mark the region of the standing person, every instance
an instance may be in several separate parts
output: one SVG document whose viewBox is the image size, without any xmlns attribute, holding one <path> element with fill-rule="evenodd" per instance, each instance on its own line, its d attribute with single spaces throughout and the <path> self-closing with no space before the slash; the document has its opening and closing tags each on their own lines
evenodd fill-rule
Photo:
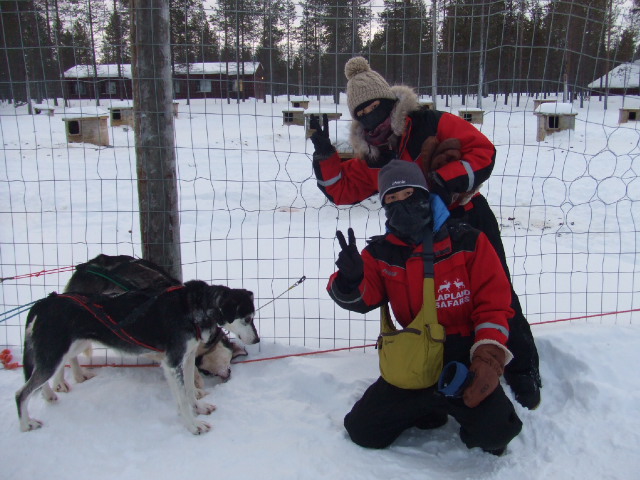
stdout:
<svg viewBox="0 0 640 480">
<path fill-rule="evenodd" d="M 468 448 L 479 447 L 492 454 L 502 455 L 508 443 L 521 431 L 522 424 L 498 380 L 512 357 L 506 345 L 509 334 L 508 320 L 512 315 L 509 283 L 495 251 L 483 233 L 449 216 L 447 208 L 437 195 L 430 194 L 422 170 L 414 163 L 392 159 L 379 173 L 380 200 L 385 211 L 387 234 L 372 238 L 360 255 L 356 245 L 353 230 L 349 229 L 347 242 L 340 230 L 336 234 L 342 249 L 336 262 L 338 269 L 330 278 L 327 289 L 331 297 L 339 306 L 362 314 L 389 303 L 397 320 L 414 339 L 415 327 L 422 324 L 424 305 L 432 305 L 431 314 L 446 331 L 441 362 L 457 361 L 468 366 L 473 375 L 457 398 L 446 397 L 437 392 L 432 380 L 420 383 L 399 381 L 381 367 L 381 377 L 370 386 L 344 419 L 345 428 L 355 443 L 368 448 L 386 448 L 407 428 L 433 429 L 445 425 L 450 414 L 460 423 L 460 438 Z M 413 365 L 413 370 L 427 371 L 439 358 L 433 357 Z M 396 355 L 414 359 L 417 351 L 403 343 Z M 435 292 L 447 291 L 449 296 L 434 303 Z M 423 277 L 433 279 L 428 288 L 423 288 Z M 403 341 L 395 333 L 391 343 Z M 393 346 L 383 343 L 381 352 Z M 439 375 L 442 363 L 434 374 Z"/>
<path fill-rule="evenodd" d="M 378 192 L 378 171 L 393 158 L 419 163 L 426 177 L 429 187 L 445 201 L 452 217 L 463 220 L 486 235 L 498 254 L 502 266 L 508 278 L 510 277 L 498 223 L 485 198 L 477 191 L 491 174 L 495 159 L 495 148 L 489 139 L 468 122 L 450 113 L 421 109 L 416 95 L 411 88 L 404 86 L 391 87 L 377 72 L 373 71 L 364 57 L 354 57 L 345 64 L 345 72 L 347 79 L 347 102 L 352 118 L 350 139 L 356 157 L 342 162 L 330 140 L 328 132 L 328 121 L 325 116 L 323 127 L 314 116 L 311 125 L 316 130 L 311 138 L 314 145 L 313 166 L 319 188 L 330 201 L 338 205 L 355 204 Z M 506 369 L 505 378 L 515 395 L 516 400 L 531 410 L 539 405 L 541 384 L 538 353 L 529 325 L 523 314 L 517 295 L 510 286 L 512 294 L 511 305 L 515 313 L 509 321 L 511 332 L 508 345 L 515 357 Z"/>
</svg>

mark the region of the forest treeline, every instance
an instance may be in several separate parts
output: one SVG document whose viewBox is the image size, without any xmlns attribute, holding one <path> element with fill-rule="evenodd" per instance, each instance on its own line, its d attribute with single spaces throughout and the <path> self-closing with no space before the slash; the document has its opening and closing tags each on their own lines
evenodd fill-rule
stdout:
<svg viewBox="0 0 640 480">
<path fill-rule="evenodd" d="M 638 29 L 636 10 L 619 0 L 497 0 L 383 0 L 379 2 L 360 0 L 170 0 L 171 55 L 174 66 L 191 62 L 259 61 L 265 69 L 268 94 L 334 94 L 345 89 L 343 66 L 350 57 L 361 54 L 392 83 L 404 83 L 418 88 L 420 94 L 431 94 L 433 58 L 436 54 L 438 93 L 464 94 L 475 92 L 481 81 L 484 93 L 532 93 L 560 91 L 566 83 L 572 92 L 585 92 L 586 85 L 621 63 L 636 60 Z M 65 70 L 78 64 L 123 64 L 131 61 L 129 0 L 1 0 L 0 5 L 2 34 L 0 38 L 0 99 L 26 100 L 28 85 L 31 97 L 51 97 L 62 93 L 60 78 Z"/>
</svg>

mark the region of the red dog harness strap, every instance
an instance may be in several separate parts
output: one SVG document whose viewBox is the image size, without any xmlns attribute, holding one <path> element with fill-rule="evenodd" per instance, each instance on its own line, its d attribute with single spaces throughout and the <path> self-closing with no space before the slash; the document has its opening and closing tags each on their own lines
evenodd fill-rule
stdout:
<svg viewBox="0 0 640 480">
<path fill-rule="evenodd" d="M 136 345 L 151 350 L 159 352 L 164 352 L 161 349 L 148 345 L 132 336 L 127 332 L 105 312 L 100 305 L 88 302 L 87 297 L 76 294 L 60 294 L 59 297 L 70 299 L 82 307 L 90 313 L 113 333 L 121 339 L 131 344 Z"/>
</svg>

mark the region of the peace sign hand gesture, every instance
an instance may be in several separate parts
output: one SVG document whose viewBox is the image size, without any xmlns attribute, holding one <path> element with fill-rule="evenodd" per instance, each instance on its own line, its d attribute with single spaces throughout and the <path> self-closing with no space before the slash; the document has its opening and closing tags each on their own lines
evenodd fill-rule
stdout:
<svg viewBox="0 0 640 480">
<path fill-rule="evenodd" d="M 356 245 L 355 237 L 353 229 L 349 227 L 348 232 L 349 243 L 347 243 L 343 234 L 339 229 L 336 233 L 336 237 L 338 240 L 341 250 L 335 263 L 339 271 L 339 277 L 342 277 L 344 287 L 348 286 L 352 289 L 358 286 L 364 276 L 364 263 Z"/>
</svg>

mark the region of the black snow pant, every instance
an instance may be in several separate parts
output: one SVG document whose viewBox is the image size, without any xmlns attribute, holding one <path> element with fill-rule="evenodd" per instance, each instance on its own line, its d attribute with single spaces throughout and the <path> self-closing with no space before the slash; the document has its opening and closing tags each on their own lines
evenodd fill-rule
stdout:
<svg viewBox="0 0 640 480">
<path fill-rule="evenodd" d="M 402 389 L 389 384 L 381 377 L 368 388 L 362 397 L 344 418 L 344 425 L 353 442 L 363 447 L 380 449 L 389 446 L 406 430 L 417 425 L 421 421 L 430 417 L 441 416 L 445 413 L 451 415 L 460 425 L 459 435 L 462 441 L 468 448 L 479 447 L 489 452 L 502 450 L 521 430 L 522 424 L 512 404 L 500 386 L 475 408 L 466 407 L 461 399 L 448 399 L 437 392 L 435 386 L 427 389 L 413 390 Z"/>
<path fill-rule="evenodd" d="M 515 313 L 509 321 L 510 332 L 507 346 L 514 356 L 513 360 L 505 367 L 505 374 L 539 375 L 539 357 L 533 336 L 529 325 L 524 315 L 517 295 L 511 286 L 512 297 L 511 306 Z M 453 218 L 459 218 L 485 234 L 496 251 L 506 274 L 511 284 L 511 276 L 507 265 L 505 252 L 501 237 L 498 222 L 485 197 L 481 195 L 477 195 L 470 200 L 474 207 L 465 211 L 461 206 L 450 212 Z"/>
</svg>

